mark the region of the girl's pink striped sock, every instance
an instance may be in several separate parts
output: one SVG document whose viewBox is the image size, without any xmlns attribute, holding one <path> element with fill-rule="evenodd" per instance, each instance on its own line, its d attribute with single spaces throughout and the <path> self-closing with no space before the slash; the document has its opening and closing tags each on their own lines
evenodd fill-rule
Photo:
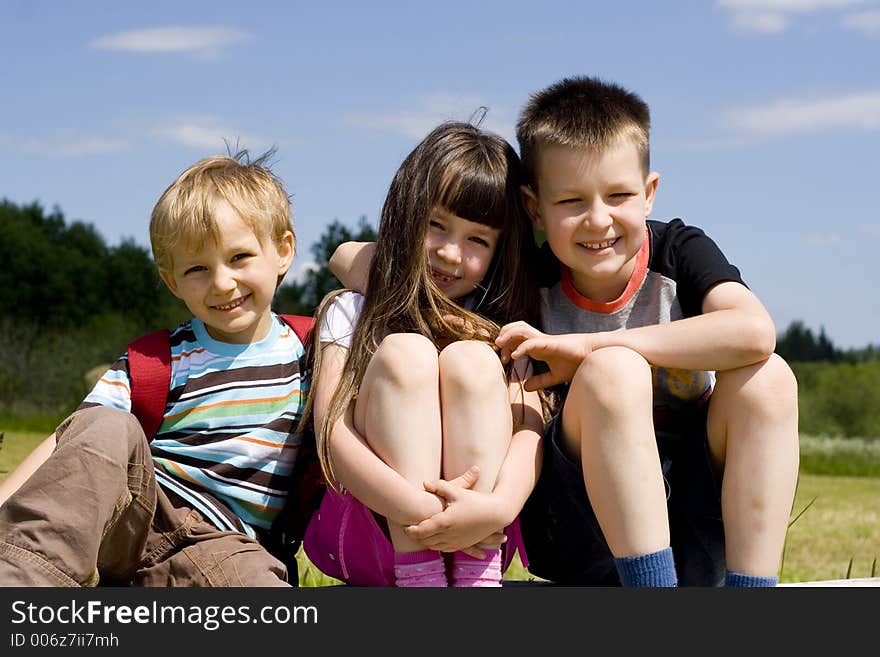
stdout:
<svg viewBox="0 0 880 657">
<path fill-rule="evenodd" d="M 484 550 L 485 555 L 483 559 L 477 559 L 459 551 L 454 553 L 452 569 L 452 586 L 457 587 L 500 587 L 502 581 L 501 552 L 500 548 L 492 550 Z"/>
<path fill-rule="evenodd" d="M 394 552 L 394 569 L 397 587 L 448 587 L 444 562 L 440 552 L 433 550 L 424 550 L 413 552 Z"/>
</svg>

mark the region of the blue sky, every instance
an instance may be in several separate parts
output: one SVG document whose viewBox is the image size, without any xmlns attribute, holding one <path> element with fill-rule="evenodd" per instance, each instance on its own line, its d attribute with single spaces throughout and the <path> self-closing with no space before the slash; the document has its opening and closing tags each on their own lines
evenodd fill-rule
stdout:
<svg viewBox="0 0 880 657">
<path fill-rule="evenodd" d="M 148 216 L 158 196 L 181 170 L 201 157 L 225 151 L 224 138 L 257 152 L 276 145 L 275 169 L 291 195 L 300 253 L 290 277 L 309 262 L 309 247 L 334 218 L 352 226 L 363 214 L 375 226 L 388 184 L 402 158 L 432 126 L 446 119 L 467 119 L 480 104 L 490 108 L 484 126 L 512 140 L 517 111 L 532 93 L 567 75 L 590 74 L 613 80 L 641 94 L 653 109 L 652 166 L 662 175 L 653 219 L 680 217 L 711 234 L 768 307 L 780 330 L 799 318 L 843 348 L 880 344 L 880 294 L 876 291 L 880 139 L 880 0 L 692 0 L 663 2 L 459 1 L 362 2 L 164 1 L 134 3 L 105 0 L 0 0 L 0 198 L 61 208 L 68 220 L 91 222 L 111 246 L 128 237 L 147 247 Z"/>
</svg>

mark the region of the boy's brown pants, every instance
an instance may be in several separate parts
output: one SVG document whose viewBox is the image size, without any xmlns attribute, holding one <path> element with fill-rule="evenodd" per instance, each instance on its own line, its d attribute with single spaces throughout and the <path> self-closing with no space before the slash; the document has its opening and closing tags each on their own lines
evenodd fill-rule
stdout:
<svg viewBox="0 0 880 657">
<path fill-rule="evenodd" d="M 170 498 L 156 483 L 148 442 L 134 415 L 102 406 L 75 411 L 56 431 L 57 448 L 49 458 L 0 509 L 0 586 L 95 586 L 100 585 L 171 586 L 288 586 L 286 567 L 256 541 L 240 533 L 219 530 L 179 500 Z"/>
</svg>

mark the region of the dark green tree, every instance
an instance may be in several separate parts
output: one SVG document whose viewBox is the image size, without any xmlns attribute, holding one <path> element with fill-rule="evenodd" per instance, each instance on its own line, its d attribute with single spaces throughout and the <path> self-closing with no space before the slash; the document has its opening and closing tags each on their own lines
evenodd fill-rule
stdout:
<svg viewBox="0 0 880 657">
<path fill-rule="evenodd" d="M 817 338 L 810 329 L 806 327 L 803 321 L 797 320 L 791 323 L 787 329 L 778 336 L 777 340 L 776 353 L 780 355 L 790 363 L 798 362 L 861 363 L 880 359 L 880 346 L 872 344 L 859 348 L 840 349 L 836 347 L 826 333 L 825 328 L 821 327 Z"/>
<path fill-rule="evenodd" d="M 165 320 L 182 318 L 182 305 L 163 288 L 148 250 L 129 240 L 116 247 L 109 247 L 91 224 L 80 222 L 67 223 L 58 208 L 47 214 L 37 203 L 21 206 L 0 200 L 0 260 L 4 265 L 0 270 L 0 312 L 41 329 L 48 327 L 64 329 L 83 326 L 99 317 L 110 314 L 121 314 L 130 319 L 137 332 L 164 325 Z"/>
<path fill-rule="evenodd" d="M 13 415 L 51 424 L 70 412 L 86 393 L 83 374 L 97 365 L 109 363 L 122 354 L 128 341 L 153 328 L 175 326 L 189 311 L 162 286 L 148 251 L 129 240 L 110 248 L 91 224 L 80 222 L 67 223 L 58 208 L 47 214 L 37 203 L 22 206 L 0 200 L 0 280 L 0 409 L 0 416 Z"/>
<path fill-rule="evenodd" d="M 835 347 L 822 326 L 818 338 L 814 336 L 812 330 L 805 326 L 804 322 L 797 320 L 792 322 L 789 326 L 777 339 L 776 352 L 788 362 L 835 362 L 841 359 L 841 352 Z"/>
<path fill-rule="evenodd" d="M 824 327 L 820 327 L 820 332 L 816 344 L 815 360 L 834 362 L 838 360 L 838 351 L 826 334 Z"/>
<path fill-rule="evenodd" d="M 305 315 L 312 315 L 326 294 L 341 287 L 341 284 L 331 272 L 328 266 L 329 259 L 340 244 L 350 241 L 375 241 L 377 232 L 368 222 L 366 216 L 361 216 L 356 226 L 350 229 L 338 220 L 332 221 L 318 240 L 309 249 L 313 264 L 298 281 L 282 284 L 276 294 L 274 307 L 277 312 Z"/>
</svg>

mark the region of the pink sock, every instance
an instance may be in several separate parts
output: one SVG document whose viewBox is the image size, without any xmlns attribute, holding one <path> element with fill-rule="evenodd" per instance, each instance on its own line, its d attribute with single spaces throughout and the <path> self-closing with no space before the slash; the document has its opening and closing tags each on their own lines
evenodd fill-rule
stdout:
<svg viewBox="0 0 880 657">
<path fill-rule="evenodd" d="M 501 560 L 501 549 L 493 550 L 484 550 L 486 556 L 482 559 L 476 559 L 462 552 L 455 552 L 453 556 L 452 577 L 453 587 L 500 587 L 502 579 Z"/>
<path fill-rule="evenodd" d="M 415 552 L 394 552 L 394 569 L 397 587 L 447 587 L 444 561 L 440 553 L 434 550 L 424 550 Z"/>
</svg>

